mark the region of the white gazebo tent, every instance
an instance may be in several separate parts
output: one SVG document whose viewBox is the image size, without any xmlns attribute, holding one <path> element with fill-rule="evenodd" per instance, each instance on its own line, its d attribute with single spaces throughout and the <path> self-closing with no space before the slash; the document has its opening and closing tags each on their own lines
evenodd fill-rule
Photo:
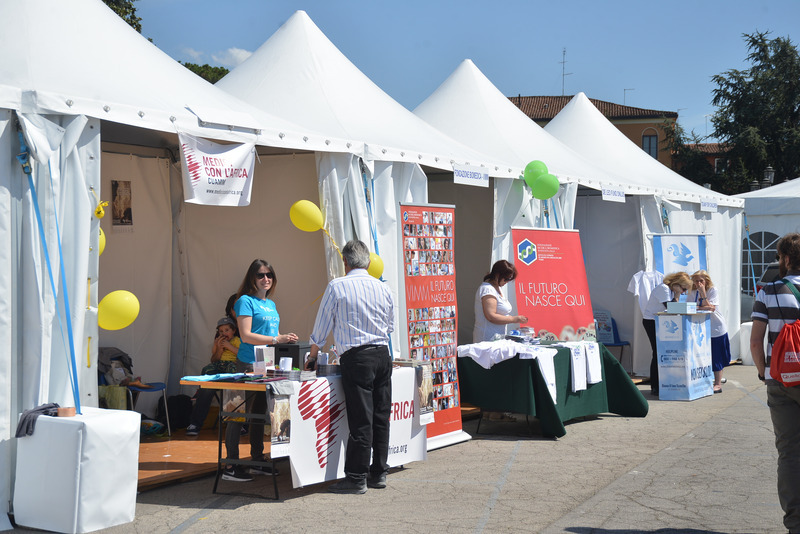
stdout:
<svg viewBox="0 0 800 534">
<path fill-rule="evenodd" d="M 134 371 L 146 381 L 164 381 L 183 374 L 189 340 L 205 340 L 205 348 L 194 357 L 205 363 L 215 322 L 249 261 L 272 246 L 301 251 L 320 246 L 320 236 L 288 235 L 288 228 L 275 238 L 263 237 L 271 221 L 264 208 L 284 195 L 265 188 L 265 177 L 316 173 L 293 162 L 292 151 L 364 149 L 355 143 L 324 136 L 250 106 L 192 74 L 138 34 L 98 0 L 57 3 L 35 0 L 0 3 L 0 17 L 8 23 L 0 38 L 0 226 L 0 306 L 0 470 L 10 475 L 0 479 L 0 502 L 9 503 L 13 477 L 13 437 L 19 412 L 50 402 L 75 406 L 70 372 L 79 386 L 81 407 L 98 405 L 97 348 L 102 345 L 117 345 L 134 357 Z M 228 241 L 210 242 L 206 235 L 193 240 L 191 214 L 182 200 L 180 170 L 175 163 L 178 131 L 224 142 L 254 142 L 285 154 L 258 166 L 251 208 L 218 209 L 246 229 L 229 224 Z M 142 306 L 137 320 L 123 331 L 97 331 L 97 306 L 101 296 L 118 288 L 133 291 Z M 109 216 L 100 221 L 93 213 L 101 200 L 110 200 L 110 180 L 129 180 L 133 190 L 134 226 L 125 229 L 113 227 Z M 324 284 L 324 268 L 308 269 L 300 252 L 301 264 L 285 271 L 296 277 L 299 295 L 310 300 Z M 221 275 L 196 284 L 186 253 L 201 250 L 206 263 L 216 265 Z M 30 148 L 33 189 L 15 156 L 21 151 L 21 139 Z M 102 258 L 98 260 L 98 236 L 102 224 L 108 243 Z M 191 315 L 206 319 L 198 334 L 190 333 Z M 143 411 L 154 413 L 155 394 L 140 401 Z M 301 283 L 309 277 L 322 279 L 318 285 Z M 216 208 L 192 206 L 200 212 L 212 213 Z M 71 323 L 74 342 L 69 341 L 67 322 Z M 289 220 L 285 210 L 273 218 Z"/>
<path fill-rule="evenodd" d="M 775 259 L 777 240 L 787 233 L 800 232 L 800 204 L 797 199 L 800 195 L 800 179 L 794 179 L 776 185 L 740 194 L 735 196 L 744 200 L 745 204 L 746 230 L 743 240 L 743 264 L 742 271 L 743 287 L 747 287 L 751 300 L 753 295 L 753 279 L 758 280 L 766 266 Z"/>
<path fill-rule="evenodd" d="M 619 324 L 621 337 L 632 340 L 634 351 L 633 372 L 643 375 L 649 374 L 650 350 L 646 335 L 641 325 L 641 314 L 631 295 L 625 296 L 630 277 L 639 270 L 653 270 L 652 235 L 662 233 L 706 235 L 708 269 L 715 284 L 720 288 L 722 307 L 725 314 L 734 357 L 738 354 L 739 309 L 742 212 L 743 202 L 739 199 L 715 193 L 683 178 L 648 155 L 626 137 L 597 110 L 583 93 L 578 93 L 544 129 L 597 166 L 627 178 L 627 183 L 618 185 L 626 192 L 626 204 L 605 202 L 597 195 L 578 195 L 575 214 L 575 227 L 581 230 L 588 271 L 593 273 L 589 281 L 593 304 L 611 311 Z M 700 211 L 703 201 L 716 205 L 716 210 Z"/>
<path fill-rule="evenodd" d="M 216 84 L 245 101 L 271 113 L 289 117 L 294 121 L 322 132 L 363 143 L 363 152 L 352 150 L 342 154 L 318 154 L 316 160 L 319 182 L 319 197 L 326 219 L 326 227 L 339 246 L 351 238 L 360 238 L 382 257 L 385 267 L 384 276 L 402 304 L 402 262 L 397 255 L 397 203 L 428 203 L 428 180 L 421 166 L 451 171 L 454 163 L 483 167 L 493 176 L 517 176 L 521 171 L 451 139 L 411 113 L 380 89 L 339 51 L 302 10 L 298 11 L 246 60 Z M 342 273 L 339 257 L 328 247 L 328 270 L 331 277 Z M 395 329 L 395 353 L 399 345 L 400 324 Z M 368 204 L 366 190 L 370 195 Z"/>
</svg>

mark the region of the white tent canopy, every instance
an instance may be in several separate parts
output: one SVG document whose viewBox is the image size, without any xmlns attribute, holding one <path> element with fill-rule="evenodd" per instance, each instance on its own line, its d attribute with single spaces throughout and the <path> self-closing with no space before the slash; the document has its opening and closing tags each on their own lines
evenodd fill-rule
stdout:
<svg viewBox="0 0 800 534">
<path fill-rule="evenodd" d="M 646 153 L 607 120 L 583 93 L 578 93 L 543 129 L 570 147 L 597 166 L 604 169 L 618 179 L 618 183 L 610 184 L 622 188 L 627 195 L 655 195 L 668 200 L 700 203 L 705 200 L 715 202 L 720 206 L 743 207 L 741 200 L 714 192 L 684 178 L 668 168 Z M 596 184 L 586 182 L 580 184 L 597 190 Z"/>
<path fill-rule="evenodd" d="M 453 163 L 483 166 L 492 176 L 518 176 L 521 170 L 490 159 L 485 154 L 457 143 L 417 117 L 385 93 L 344 56 L 303 11 L 297 11 L 260 47 L 246 60 L 218 82 L 217 86 L 262 109 L 278 115 L 291 117 L 295 121 L 334 136 L 365 144 L 363 159 L 370 161 L 408 162 L 451 171 Z"/>
<path fill-rule="evenodd" d="M 578 196 L 574 226 L 581 230 L 587 269 L 591 273 L 589 282 L 593 306 L 610 310 L 617 320 L 621 336 L 632 341 L 634 350 L 633 371 L 639 374 L 649 375 L 650 347 L 641 324 L 641 313 L 632 296 L 623 298 L 631 276 L 639 270 L 653 270 L 652 238 L 655 233 L 706 234 L 708 269 L 713 281 L 720 289 L 722 310 L 726 317 L 733 357 L 739 353 L 738 333 L 739 327 L 741 282 L 739 269 L 741 256 L 742 200 L 713 192 L 689 181 L 669 169 L 647 154 L 625 136 L 601 114 L 583 93 L 578 93 L 544 129 L 600 167 L 625 176 L 626 182 L 618 184 L 630 195 L 624 204 L 605 202 L 596 196 Z M 701 211 L 701 202 L 710 202 L 718 205 L 716 211 Z"/>
<path fill-rule="evenodd" d="M 206 82 L 176 62 L 132 29 L 118 16 L 97 0 L 78 0 L 68 3 L 34 2 L 2 2 L 0 14 L 8 22 L 1 35 L 3 56 L 0 62 L 0 108 L 13 109 L 26 113 L 82 115 L 116 123 L 165 132 L 183 132 L 216 139 L 255 142 L 262 145 L 313 150 L 347 150 L 346 144 L 334 138 L 324 138 L 309 128 L 302 129 L 292 122 L 254 108 Z"/>
</svg>

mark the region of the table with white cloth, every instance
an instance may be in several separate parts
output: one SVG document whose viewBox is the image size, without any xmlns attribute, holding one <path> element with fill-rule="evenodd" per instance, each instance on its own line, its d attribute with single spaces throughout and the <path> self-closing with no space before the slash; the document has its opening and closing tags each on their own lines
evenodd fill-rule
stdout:
<svg viewBox="0 0 800 534">
<path fill-rule="evenodd" d="M 288 452 L 294 488 L 344 477 L 344 453 L 349 433 L 343 392 L 340 375 L 302 381 L 282 381 L 293 389 L 289 395 L 276 395 L 268 387 L 272 382 L 204 381 L 183 377 L 181 385 L 190 385 L 221 392 L 225 390 L 266 391 L 272 398 L 270 404 L 277 398 L 285 397 L 289 404 L 291 415 L 291 430 L 288 440 L 280 441 L 280 449 Z M 427 459 L 427 437 L 425 425 L 420 424 L 418 387 L 415 369 L 410 367 L 394 367 L 392 375 L 392 406 L 388 463 L 392 467 Z M 259 414 L 220 412 L 218 466 L 218 476 L 226 459 L 222 457 L 222 444 L 224 440 L 223 417 L 228 416 L 251 418 Z M 271 454 L 272 460 L 279 456 L 273 443 Z M 235 463 L 251 464 L 254 460 L 239 460 Z"/>
<path fill-rule="evenodd" d="M 601 344 L 597 344 L 600 368 L 600 379 L 595 383 L 585 383 L 585 389 L 575 388 L 575 380 L 581 381 L 580 374 L 574 372 L 573 350 L 568 347 L 550 347 L 544 343 L 540 347 L 551 351 L 549 358 L 545 352 L 539 358 L 527 348 L 518 345 L 516 352 L 508 348 L 503 358 L 494 358 L 488 370 L 472 357 L 464 357 L 466 345 L 459 348 L 458 369 L 462 401 L 489 411 L 509 412 L 534 416 L 539 419 L 542 434 L 549 437 L 563 437 L 566 433 L 564 422 L 579 417 L 603 413 L 611 413 L 632 417 L 646 417 L 649 407 L 647 401 L 614 356 Z"/>
</svg>

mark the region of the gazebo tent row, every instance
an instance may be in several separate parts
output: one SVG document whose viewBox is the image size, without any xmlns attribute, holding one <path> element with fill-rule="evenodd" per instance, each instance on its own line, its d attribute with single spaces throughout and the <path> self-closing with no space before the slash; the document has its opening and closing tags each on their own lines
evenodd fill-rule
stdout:
<svg viewBox="0 0 800 534">
<path fill-rule="evenodd" d="M 448 137 L 400 105 L 376 85 L 345 57 L 303 11 L 298 11 L 247 59 L 215 85 L 263 110 L 291 118 L 300 123 L 345 139 L 364 139 L 365 147 L 363 154 L 317 153 L 319 200 L 326 218 L 326 228 L 339 246 L 351 238 L 360 238 L 382 257 L 385 267 L 384 276 L 403 307 L 403 263 L 398 254 L 398 236 L 397 205 L 401 202 L 418 204 L 428 202 L 428 172 L 447 172 L 451 181 L 453 163 L 483 167 L 491 176 L 519 176 L 523 167 L 510 167 L 503 158 L 490 158 L 477 148 L 470 148 Z M 330 245 L 327 249 L 329 277 L 342 273 L 341 260 Z M 403 325 L 401 321 L 395 328 L 392 344 L 396 355 L 400 353 Z"/>
<path fill-rule="evenodd" d="M 595 139 L 604 147 L 596 152 L 585 150 L 566 135 L 561 139 L 535 124 L 494 87 L 472 62 L 467 59 L 414 111 L 422 118 L 466 144 L 480 147 L 495 157 L 503 157 L 520 165 L 535 159 L 543 160 L 563 184 L 553 203 L 544 203 L 531 198 L 527 188 L 518 180 L 495 180 L 494 213 L 485 217 L 494 218 L 492 260 L 511 256 L 508 232 L 511 226 L 528 226 L 580 229 L 593 307 L 609 309 L 617 320 L 623 338 L 633 339 L 633 332 L 641 330 L 639 312 L 632 295 L 627 293 L 628 282 L 635 271 L 652 269 L 651 235 L 665 230 L 658 227 L 661 206 L 670 210 L 671 232 L 709 233 L 724 240 L 710 244 L 709 262 L 712 269 L 718 269 L 717 283 L 736 283 L 727 273 L 735 256 L 727 247 L 735 245 L 733 236 L 740 224 L 740 202 L 697 186 L 667 169 L 630 142 L 592 106 L 583 94 L 579 94 L 565 110 L 585 101 L 594 111 L 584 109 L 585 119 L 577 118 L 563 129 L 582 133 L 589 144 Z M 632 369 L 638 374 L 649 375 L 649 344 L 646 337 L 636 338 L 637 354 Z M 598 192 L 603 187 L 611 187 L 626 194 L 626 204 L 603 201 Z M 719 214 L 701 214 L 699 203 L 702 199 L 719 203 Z M 728 296 L 735 302 L 725 303 L 726 309 L 738 308 L 738 288 Z M 461 318 L 471 313 L 466 303 L 461 302 Z M 550 221 L 542 216 L 542 207 L 549 207 Z M 612 165 L 599 153 L 607 152 Z M 461 328 L 462 336 L 468 335 L 467 329 Z"/>
<path fill-rule="evenodd" d="M 626 204 L 606 202 L 596 195 L 579 195 L 576 205 L 575 227 L 581 229 L 587 268 L 592 274 L 589 281 L 593 304 L 611 311 L 618 322 L 621 336 L 631 341 L 633 346 L 633 372 L 642 375 L 649 375 L 650 350 L 646 335 L 641 325 L 641 313 L 633 297 L 625 292 L 631 277 L 638 270 L 654 270 L 652 238 L 655 233 L 702 234 L 706 236 L 708 270 L 720 293 L 721 307 L 726 318 L 733 358 L 739 355 L 740 278 L 741 236 L 743 221 L 743 203 L 740 199 L 715 193 L 683 178 L 648 155 L 626 137 L 604 117 L 583 93 L 578 93 L 544 129 L 565 144 L 603 169 L 624 176 L 638 185 L 626 189 Z M 701 211 L 701 201 L 717 203 L 716 211 Z"/>
</svg>

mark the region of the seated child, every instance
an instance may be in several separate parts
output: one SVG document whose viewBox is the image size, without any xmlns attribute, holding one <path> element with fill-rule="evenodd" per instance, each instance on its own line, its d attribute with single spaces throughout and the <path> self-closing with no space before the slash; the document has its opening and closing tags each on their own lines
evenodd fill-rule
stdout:
<svg viewBox="0 0 800 534">
<path fill-rule="evenodd" d="M 216 334 L 212 348 L 211 363 L 202 368 L 202 374 L 235 373 L 238 349 L 240 345 L 240 339 L 236 334 L 236 325 L 233 319 L 227 316 L 218 321 Z M 186 430 L 186 436 L 197 436 L 207 416 L 212 401 L 215 396 L 213 390 L 198 389 L 195 397 L 196 401 L 190 417 L 190 423 Z"/>
</svg>

